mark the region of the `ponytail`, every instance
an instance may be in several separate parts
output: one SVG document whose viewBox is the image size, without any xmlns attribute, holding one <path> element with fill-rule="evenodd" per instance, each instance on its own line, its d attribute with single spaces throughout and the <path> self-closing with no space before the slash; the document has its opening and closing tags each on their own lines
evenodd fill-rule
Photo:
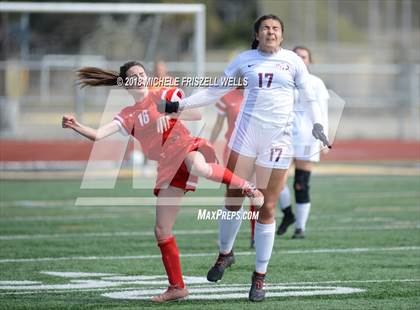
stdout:
<svg viewBox="0 0 420 310">
<path fill-rule="evenodd" d="M 78 70 L 77 69 L 78 80 L 78 84 L 82 88 L 88 86 L 113 86 L 117 85 L 117 80 L 119 76 L 118 72 L 109 70 L 105 70 L 95 67 L 84 67 Z"/>
<path fill-rule="evenodd" d="M 257 49 L 259 42 L 256 38 L 254 38 L 251 44 L 251 49 Z"/>
<path fill-rule="evenodd" d="M 124 81 L 127 77 L 127 72 L 131 67 L 135 66 L 139 66 L 146 71 L 144 66 L 140 62 L 134 61 L 129 61 L 121 66 L 119 72 L 110 70 L 105 70 L 100 68 L 94 67 L 84 67 L 78 70 L 77 69 L 78 80 L 78 84 L 82 88 L 88 86 L 114 86 L 118 85 L 117 81 L 120 77 Z"/>
</svg>

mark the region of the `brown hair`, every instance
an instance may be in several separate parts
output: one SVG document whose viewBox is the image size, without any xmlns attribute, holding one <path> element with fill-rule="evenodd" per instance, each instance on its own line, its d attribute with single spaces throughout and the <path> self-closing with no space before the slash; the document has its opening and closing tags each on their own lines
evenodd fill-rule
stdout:
<svg viewBox="0 0 420 310">
<path fill-rule="evenodd" d="M 78 80 L 78 85 L 81 85 L 82 88 L 88 86 L 113 86 L 118 85 L 117 80 L 121 78 L 125 80 L 127 76 L 127 72 L 131 67 L 136 66 L 140 66 L 145 70 L 144 66 L 140 62 L 134 61 L 129 61 L 121 66 L 119 72 L 111 70 L 105 70 L 100 68 L 94 67 L 84 67 L 77 70 Z"/>
<path fill-rule="evenodd" d="M 307 52 L 309 57 L 309 62 L 312 63 L 312 56 L 311 51 L 307 48 L 303 46 L 297 46 L 293 48 L 293 52 L 297 53 L 297 50 L 303 50 Z"/>
<path fill-rule="evenodd" d="M 264 15 L 259 17 L 254 23 L 253 41 L 252 41 L 251 45 L 251 49 L 257 49 L 259 42 L 256 38 L 255 35 L 258 32 L 262 22 L 265 20 L 271 19 L 275 20 L 279 22 L 281 26 L 282 34 L 284 31 L 284 24 L 282 20 L 277 16 L 273 14 L 267 14 L 269 15 Z"/>
</svg>

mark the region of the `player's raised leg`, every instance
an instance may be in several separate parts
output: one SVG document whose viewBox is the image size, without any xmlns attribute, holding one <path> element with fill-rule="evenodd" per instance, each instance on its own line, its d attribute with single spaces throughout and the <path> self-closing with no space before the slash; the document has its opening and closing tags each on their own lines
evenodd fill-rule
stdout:
<svg viewBox="0 0 420 310">
<path fill-rule="evenodd" d="M 185 161 L 186 165 L 190 173 L 197 176 L 202 176 L 208 179 L 219 183 L 223 183 L 232 188 L 241 190 L 244 195 L 248 196 L 251 200 L 251 204 L 259 208 L 262 206 L 264 198 L 262 193 L 257 189 L 253 183 L 246 181 L 246 179 L 241 177 L 234 173 L 229 169 L 222 166 L 216 163 L 207 163 L 204 156 L 201 152 L 195 151 L 190 153 L 186 156 Z"/>
<path fill-rule="evenodd" d="M 182 299 L 188 296 L 188 291 L 185 286 L 183 279 L 178 249 L 175 238 L 172 233 L 172 229 L 176 219 L 176 216 L 179 210 L 179 206 L 184 195 L 184 189 L 169 186 L 168 188 L 160 189 L 157 200 L 156 213 L 155 236 L 162 255 L 162 259 L 168 279 L 169 283 L 168 289 L 163 293 L 152 298 L 152 301 L 157 302 L 163 302 Z M 171 203 L 167 203 L 169 199 Z"/>
</svg>

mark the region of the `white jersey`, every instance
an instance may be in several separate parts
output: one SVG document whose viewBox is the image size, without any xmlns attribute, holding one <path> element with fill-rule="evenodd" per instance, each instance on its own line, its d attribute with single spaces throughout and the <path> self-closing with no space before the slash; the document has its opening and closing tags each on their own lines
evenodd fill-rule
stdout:
<svg viewBox="0 0 420 310">
<path fill-rule="evenodd" d="M 321 122 L 320 112 L 312 89 L 309 82 L 309 74 L 305 65 L 300 57 L 292 51 L 284 49 L 280 49 L 277 53 L 272 54 L 264 53 L 256 49 L 246 51 L 238 55 L 226 69 L 224 72 L 225 76 L 231 78 L 242 78 L 247 80 L 247 85 L 244 92 L 244 101 L 238 116 L 238 120 L 242 119 L 246 120 L 255 120 L 263 126 L 266 125 L 281 127 L 287 126 L 292 121 L 293 117 L 294 89 L 298 88 L 303 99 L 308 105 L 312 121 L 317 123 Z M 180 105 L 181 109 L 192 108 L 207 105 L 213 103 L 230 90 L 230 88 L 218 87 L 213 87 L 199 92 L 187 98 L 181 100 Z"/>
<path fill-rule="evenodd" d="M 321 79 L 313 74 L 309 74 L 309 81 L 317 102 L 319 106 L 321 114 L 321 124 L 323 125 L 326 136 L 328 133 L 328 101 L 330 97 L 327 89 L 325 85 Z M 295 89 L 294 96 L 295 99 L 294 104 L 294 111 L 303 112 L 309 116 L 308 105 L 302 99 L 302 97 L 297 89 Z"/>
<path fill-rule="evenodd" d="M 312 124 L 309 115 L 307 105 L 301 99 L 299 91 L 295 90 L 295 99 L 293 129 L 293 140 L 294 158 L 301 160 L 307 160 L 315 162 L 319 161 L 320 155 L 320 141 L 317 141 L 312 135 Z M 322 120 L 321 124 L 323 125 L 326 135 L 328 134 L 328 104 L 329 94 L 322 80 L 314 75 L 310 74 L 310 83 L 316 97 L 320 108 Z"/>
</svg>

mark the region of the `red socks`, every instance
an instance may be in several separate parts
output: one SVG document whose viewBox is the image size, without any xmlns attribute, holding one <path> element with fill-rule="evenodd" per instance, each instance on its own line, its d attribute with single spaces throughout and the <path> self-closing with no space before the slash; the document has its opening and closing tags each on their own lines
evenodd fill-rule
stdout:
<svg viewBox="0 0 420 310">
<path fill-rule="evenodd" d="M 245 180 L 237 176 L 232 172 L 228 169 L 218 164 L 212 163 L 208 163 L 210 166 L 212 171 L 210 175 L 206 177 L 206 178 L 216 182 L 223 183 L 229 185 L 231 185 L 235 187 L 242 188 L 245 183 Z"/>
<path fill-rule="evenodd" d="M 179 288 L 184 288 L 185 286 L 182 275 L 181 265 L 180 263 L 179 252 L 176 243 L 175 237 L 171 236 L 171 237 L 161 242 L 157 242 L 159 247 L 162 255 L 162 259 L 170 285 L 175 286 Z"/>
<path fill-rule="evenodd" d="M 253 217 L 250 219 L 251 231 L 251 240 L 254 240 L 255 225 L 256 221 Z M 252 213 L 255 212 L 256 209 L 255 208 L 253 205 L 250 205 L 250 210 Z"/>
</svg>

